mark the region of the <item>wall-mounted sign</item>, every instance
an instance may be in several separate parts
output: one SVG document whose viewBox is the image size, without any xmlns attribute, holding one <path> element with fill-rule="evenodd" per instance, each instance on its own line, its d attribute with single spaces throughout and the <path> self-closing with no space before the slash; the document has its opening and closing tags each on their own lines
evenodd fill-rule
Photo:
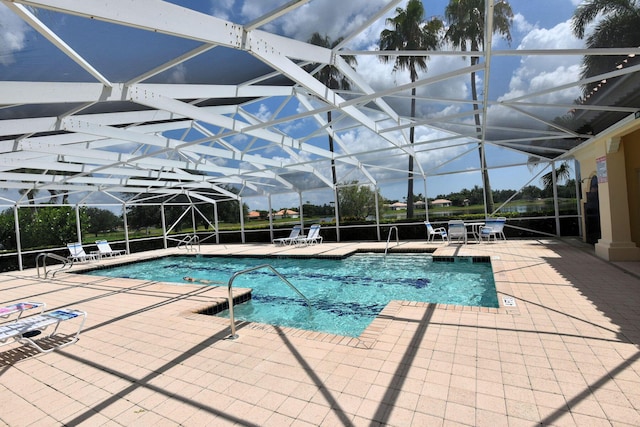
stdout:
<svg viewBox="0 0 640 427">
<path fill-rule="evenodd" d="M 606 183 L 608 180 L 607 173 L 606 156 L 601 156 L 603 157 L 596 158 L 596 170 L 598 179 L 598 183 Z"/>
</svg>

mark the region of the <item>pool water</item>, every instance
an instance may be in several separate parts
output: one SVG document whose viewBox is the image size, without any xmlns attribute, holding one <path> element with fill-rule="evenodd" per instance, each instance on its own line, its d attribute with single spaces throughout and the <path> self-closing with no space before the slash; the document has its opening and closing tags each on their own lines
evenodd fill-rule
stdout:
<svg viewBox="0 0 640 427">
<path fill-rule="evenodd" d="M 357 254 L 344 259 L 254 258 L 186 256 L 165 258 L 92 271 L 92 275 L 185 283 L 184 276 L 211 281 L 213 285 L 226 286 L 234 272 L 269 263 L 311 301 L 310 305 L 267 268 L 237 276 L 233 283 L 234 288 L 252 288 L 252 300 L 234 306 L 235 319 L 357 337 L 392 299 L 470 306 L 499 307 L 491 266 L 489 262 L 474 262 L 468 257 L 457 257 L 454 262 L 434 262 L 430 255 L 420 254 L 383 255 L 379 254 Z M 228 317 L 228 310 L 218 314 Z"/>
</svg>

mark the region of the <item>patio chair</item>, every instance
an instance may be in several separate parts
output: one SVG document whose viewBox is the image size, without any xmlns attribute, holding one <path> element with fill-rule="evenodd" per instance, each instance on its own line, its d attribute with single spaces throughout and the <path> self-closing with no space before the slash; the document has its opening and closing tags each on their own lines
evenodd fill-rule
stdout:
<svg viewBox="0 0 640 427">
<path fill-rule="evenodd" d="M 21 343 L 30 345 L 40 352 L 47 353 L 57 349 L 65 347 L 78 341 L 81 330 L 85 322 L 87 314 L 86 312 L 74 309 L 59 309 L 50 312 L 22 318 L 13 322 L 7 323 L 0 325 L 0 346 L 16 341 Z M 62 322 L 78 318 L 79 322 L 79 326 L 70 333 L 60 331 L 60 326 Z M 53 328 L 47 333 L 45 331 L 51 327 Z M 41 345 L 46 343 L 46 348 Z M 40 338 L 35 339 L 36 335 Z"/>
<path fill-rule="evenodd" d="M 301 230 L 301 226 L 299 225 L 295 225 L 292 229 L 289 236 L 284 238 L 278 238 L 273 240 L 274 245 L 285 245 L 294 244 L 296 239 L 299 237 Z"/>
<path fill-rule="evenodd" d="M 310 227 L 308 235 L 303 237 L 298 237 L 295 241 L 295 245 L 306 245 L 317 244 L 322 243 L 323 239 L 320 235 L 320 231 L 321 225 L 319 224 L 315 224 Z"/>
<path fill-rule="evenodd" d="M 13 321 L 19 320 L 24 314 L 30 310 L 39 309 L 39 315 L 43 312 L 47 304 L 37 302 L 28 301 L 30 302 L 20 302 L 9 305 L 8 306 L 0 307 L 0 318 L 5 319 L 9 319 L 12 315 L 17 314 L 17 317 Z"/>
<path fill-rule="evenodd" d="M 71 243 L 67 244 L 68 249 L 71 254 L 66 258 L 72 262 L 79 262 L 95 260 L 97 259 L 97 255 L 92 253 L 93 254 L 87 254 L 84 249 L 82 243 L 76 242 L 78 243 Z"/>
<path fill-rule="evenodd" d="M 431 225 L 429 221 L 424 221 L 427 231 L 427 242 L 431 242 L 435 241 L 435 236 L 440 236 L 443 242 L 448 239 L 448 235 L 446 229 L 443 227 L 439 227 L 435 228 Z"/>
<path fill-rule="evenodd" d="M 450 244 L 455 238 L 458 242 L 462 241 L 465 245 L 467 242 L 467 231 L 466 226 L 462 220 L 452 220 L 448 222 L 448 238 Z"/>
<path fill-rule="evenodd" d="M 126 254 L 126 250 L 112 250 L 108 241 L 104 240 L 97 240 L 96 243 L 98 251 L 91 253 L 98 256 L 98 258 L 117 256 Z"/>
<path fill-rule="evenodd" d="M 503 240 L 507 240 L 503 230 L 506 222 L 506 218 L 502 217 L 491 219 L 485 220 L 485 225 L 479 229 L 479 237 L 481 242 L 486 238 L 487 242 L 491 240 L 492 237 L 495 242 L 499 237 Z"/>
</svg>

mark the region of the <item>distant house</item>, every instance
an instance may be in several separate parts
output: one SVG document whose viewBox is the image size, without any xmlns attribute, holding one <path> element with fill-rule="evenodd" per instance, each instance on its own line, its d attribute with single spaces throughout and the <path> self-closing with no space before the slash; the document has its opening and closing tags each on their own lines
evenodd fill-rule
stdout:
<svg viewBox="0 0 640 427">
<path fill-rule="evenodd" d="M 283 209 L 273 214 L 273 218 L 275 219 L 290 218 L 299 218 L 299 214 L 297 211 L 286 209 L 288 210 Z"/>
<path fill-rule="evenodd" d="M 444 199 L 436 199 L 431 202 L 432 207 L 448 207 L 452 206 L 452 202 L 450 200 Z"/>
<path fill-rule="evenodd" d="M 414 203 L 414 207 L 420 209 L 424 209 L 426 204 L 424 201 L 419 200 L 415 202 Z"/>
<path fill-rule="evenodd" d="M 250 211 L 248 215 L 248 218 L 251 220 L 255 220 L 260 219 L 260 212 L 256 211 Z"/>
<path fill-rule="evenodd" d="M 397 202 L 392 204 L 391 203 L 390 208 L 393 210 L 406 210 L 407 208 L 407 203 Z"/>
</svg>

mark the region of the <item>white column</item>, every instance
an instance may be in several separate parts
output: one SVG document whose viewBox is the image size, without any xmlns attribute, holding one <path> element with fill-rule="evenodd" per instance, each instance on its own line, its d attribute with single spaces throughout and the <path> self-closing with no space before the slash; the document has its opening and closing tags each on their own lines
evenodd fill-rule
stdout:
<svg viewBox="0 0 640 427">
<path fill-rule="evenodd" d="M 19 221 L 18 206 L 14 204 L 14 219 L 15 227 L 16 243 L 18 262 L 20 272 L 23 270 L 23 266 L 21 248 L 21 238 Z"/>
<path fill-rule="evenodd" d="M 123 204 L 123 225 L 124 229 L 125 241 L 126 253 L 128 254 L 132 253 L 130 251 L 130 245 L 128 229 L 128 223 L 126 209 L 126 204 Z"/>
<path fill-rule="evenodd" d="M 167 239 L 166 220 L 164 206 L 164 202 L 162 202 L 160 208 L 161 206 L 161 219 L 163 234 L 163 245 L 164 249 L 167 249 L 168 245 Z"/>
<path fill-rule="evenodd" d="M 241 233 L 241 242 L 245 244 L 245 239 L 244 220 L 242 198 L 238 196 L 239 210 L 240 217 Z"/>
<path fill-rule="evenodd" d="M 76 223 L 77 235 L 77 240 L 80 244 L 82 241 L 82 237 L 80 220 L 79 209 L 79 205 L 77 204 L 76 203 L 75 208 Z"/>
</svg>

